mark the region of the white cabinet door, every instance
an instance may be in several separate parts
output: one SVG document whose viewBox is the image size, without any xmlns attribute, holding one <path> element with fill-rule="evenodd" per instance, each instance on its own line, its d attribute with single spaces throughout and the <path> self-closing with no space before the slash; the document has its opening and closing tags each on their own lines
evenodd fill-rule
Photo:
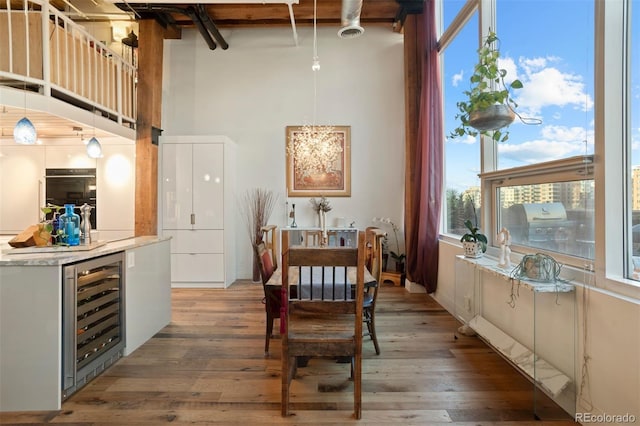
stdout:
<svg viewBox="0 0 640 426">
<path fill-rule="evenodd" d="M 163 148 L 162 163 L 163 176 L 162 189 L 162 203 L 163 229 L 223 229 L 223 223 L 224 193 L 223 162 L 223 144 L 164 144 Z"/>
<path fill-rule="evenodd" d="M 191 215 L 193 210 L 192 199 L 193 190 L 192 187 L 192 155 L 193 149 L 191 144 L 163 144 L 162 169 L 162 207 L 163 229 L 188 229 L 192 228 L 191 221 Z"/>
<path fill-rule="evenodd" d="M 220 283 L 224 282 L 224 254 L 171 254 L 171 282 L 196 283 L 201 282 Z"/>
<path fill-rule="evenodd" d="M 97 170 L 97 188 L 96 192 L 97 204 L 97 229 L 101 231 L 117 231 L 129 236 L 133 236 L 135 225 L 135 145 L 106 145 L 102 147 L 103 157 L 98 159 Z"/>
<path fill-rule="evenodd" d="M 222 230 L 163 230 L 163 236 L 167 237 L 171 237 L 171 253 L 223 253 L 224 248 L 223 243 L 224 235 Z"/>
<path fill-rule="evenodd" d="M 193 197 L 194 229 L 223 229 L 223 223 L 224 193 L 223 188 L 224 182 L 223 169 L 224 165 L 223 154 L 223 144 L 193 144 Z"/>
<path fill-rule="evenodd" d="M 0 147 L 0 233 L 17 234 L 29 226 L 39 222 L 42 215 L 40 209 L 45 204 L 44 193 L 45 151 L 43 146 L 26 146 L 9 145 Z"/>
</svg>

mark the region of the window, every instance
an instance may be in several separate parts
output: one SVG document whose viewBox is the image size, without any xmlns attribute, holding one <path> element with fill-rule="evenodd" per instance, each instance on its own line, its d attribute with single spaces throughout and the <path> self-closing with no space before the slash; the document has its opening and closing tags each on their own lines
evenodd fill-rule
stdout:
<svg viewBox="0 0 640 426">
<path fill-rule="evenodd" d="M 505 143 L 498 144 L 498 168 L 502 169 L 556 160 L 579 155 L 591 155 L 594 151 L 594 1 L 542 0 L 514 1 L 510 0 L 496 0 L 496 14 L 498 34 L 500 39 L 501 65 L 507 72 L 508 81 L 519 78 L 525 87 L 512 92 L 518 105 L 517 113 L 526 118 L 543 120 L 540 125 L 527 125 L 516 119 L 509 129 L 511 138 Z"/>
<path fill-rule="evenodd" d="M 629 170 L 630 190 L 629 213 L 632 225 L 630 232 L 631 250 L 629 250 L 631 258 L 628 264 L 628 277 L 640 281 L 640 47 L 640 2 L 629 1 L 629 29 L 626 34 L 627 40 L 627 50 L 629 58 L 627 88 L 628 97 L 627 104 L 629 108 L 626 135 L 627 143 L 631 166 Z"/>
<path fill-rule="evenodd" d="M 443 221 L 445 232 L 451 234 L 460 235 L 465 232 L 464 224 L 465 220 L 470 220 L 475 224 L 481 224 L 480 209 L 481 205 L 480 186 L 480 152 L 479 137 L 460 140 L 447 138 L 445 144 L 445 171 L 446 199 L 444 205 L 445 212 Z M 452 129 L 456 127 L 457 101 L 463 97 L 462 92 L 468 89 L 470 76 L 474 66 L 478 44 L 478 15 L 477 11 L 470 10 L 470 17 L 445 47 L 441 54 L 441 61 L 443 68 L 443 106 L 445 135 L 449 135 Z M 453 19 L 447 16 L 447 12 L 457 12 L 459 8 L 455 7 L 450 8 L 444 7 L 445 21 L 449 22 Z"/>
<path fill-rule="evenodd" d="M 443 22 L 450 23 L 443 33 L 442 51 L 445 130 L 446 137 L 456 125 L 456 102 L 462 99 L 477 56 L 476 51 L 481 42 L 477 35 L 495 29 L 500 41 L 501 65 L 507 72 L 507 83 L 518 77 L 525 87 L 512 93 L 519 106 L 517 111 L 526 121 L 543 120 L 541 125 L 528 125 L 516 120 L 510 127 L 510 140 L 486 148 L 494 142 L 486 140 L 481 143 L 479 138 L 447 139 L 445 149 L 446 208 L 444 218 L 445 232 L 458 235 L 464 232 L 462 225 L 465 219 L 480 220 L 480 211 L 492 214 L 481 222 L 485 235 L 493 235 L 503 226 L 511 231 L 513 249 L 522 253 L 537 251 L 547 252 L 565 263 L 582 266 L 585 259 L 593 260 L 595 251 L 593 158 L 594 148 L 594 57 L 595 6 L 593 0 L 577 2 L 569 0 L 479 0 L 483 10 L 495 10 L 494 16 L 485 15 L 496 22 L 480 22 L 474 2 L 469 2 L 461 9 L 457 6 L 444 6 Z M 446 13 L 459 12 L 453 19 Z"/>
</svg>

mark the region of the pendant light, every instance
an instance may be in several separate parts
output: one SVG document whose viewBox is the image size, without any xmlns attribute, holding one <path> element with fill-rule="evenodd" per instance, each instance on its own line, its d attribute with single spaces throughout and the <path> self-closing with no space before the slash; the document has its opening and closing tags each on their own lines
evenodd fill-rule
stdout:
<svg viewBox="0 0 640 426">
<path fill-rule="evenodd" d="M 87 150 L 87 155 L 91 158 L 101 158 L 102 156 L 102 150 L 101 145 L 94 135 L 89 141 L 86 148 Z"/>
<path fill-rule="evenodd" d="M 89 141 L 86 146 L 87 154 L 89 157 L 94 159 L 102 157 L 102 149 L 100 143 L 95 136 L 95 108 L 94 110 L 93 127 L 93 131 L 94 135 Z"/>
<path fill-rule="evenodd" d="M 306 176 L 320 175 L 331 172 L 334 164 L 340 157 L 343 150 L 341 139 L 331 125 L 316 125 L 317 101 L 317 75 L 320 70 L 320 64 L 317 46 L 317 0 L 314 0 L 313 29 L 313 57 L 312 61 L 313 81 L 313 121 L 311 125 L 303 125 L 300 132 L 295 132 L 291 135 L 287 145 L 287 154 L 292 156 L 298 172 Z"/>
<path fill-rule="evenodd" d="M 25 97 L 24 106 L 25 116 L 17 122 L 14 128 L 14 141 L 19 144 L 27 145 L 31 145 L 36 144 L 37 140 L 37 133 L 35 127 L 31 121 L 26 117 L 26 79 L 24 82 L 24 99 Z"/>
</svg>

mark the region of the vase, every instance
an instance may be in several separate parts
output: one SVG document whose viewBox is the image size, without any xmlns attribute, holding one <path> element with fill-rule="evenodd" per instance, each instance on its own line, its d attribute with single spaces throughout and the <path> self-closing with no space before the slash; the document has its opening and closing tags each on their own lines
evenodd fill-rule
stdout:
<svg viewBox="0 0 640 426">
<path fill-rule="evenodd" d="M 63 231 L 62 242 L 67 244 L 70 246 L 77 246 L 80 242 L 80 217 L 74 212 L 75 204 L 64 204 L 65 212 L 59 217 L 59 229 Z"/>
<path fill-rule="evenodd" d="M 472 258 L 478 258 L 483 256 L 482 246 L 482 242 L 464 241 L 462 243 L 465 257 Z"/>
<path fill-rule="evenodd" d="M 328 237 L 326 226 L 326 212 L 321 210 L 319 213 L 319 218 L 321 233 L 321 246 L 323 246 L 327 245 Z"/>
<path fill-rule="evenodd" d="M 255 254 L 254 253 L 253 260 L 253 265 L 252 282 L 256 283 L 261 282 L 262 282 L 261 276 L 259 260 Z"/>
</svg>

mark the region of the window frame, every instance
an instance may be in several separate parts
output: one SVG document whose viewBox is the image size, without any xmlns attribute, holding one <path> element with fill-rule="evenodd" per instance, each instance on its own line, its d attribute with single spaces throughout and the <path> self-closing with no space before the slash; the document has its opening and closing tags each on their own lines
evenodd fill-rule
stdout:
<svg viewBox="0 0 640 426">
<path fill-rule="evenodd" d="M 579 180 L 594 180 L 594 155 L 581 155 L 558 160 L 507 169 L 503 169 L 485 173 L 480 175 L 483 186 L 482 191 L 482 197 L 490 202 L 491 210 L 491 229 L 495 231 L 491 233 L 490 244 L 496 246 L 495 236 L 501 227 L 499 220 L 500 201 L 497 196 L 500 188 L 506 186 L 531 185 L 568 182 Z M 593 260 L 561 253 L 549 251 L 536 247 L 516 244 L 512 244 L 511 249 L 520 255 L 533 251 L 550 255 L 560 263 L 583 269 L 587 265 L 588 269 L 592 269 Z"/>
<path fill-rule="evenodd" d="M 565 259 L 585 274 L 581 278 L 584 283 L 614 296 L 640 301 L 640 282 L 629 279 L 632 244 L 630 199 L 631 173 L 630 94 L 627 90 L 630 80 L 630 10 L 634 0 L 612 2 L 595 0 L 594 27 L 594 152 L 591 168 L 594 185 L 594 225 L 595 247 L 593 261 L 585 262 L 584 258 Z M 480 226 L 490 238 L 490 244 L 495 244 L 493 235 L 497 228 L 497 211 L 496 182 L 499 178 L 512 177 L 513 182 L 532 183 L 542 173 L 550 173 L 556 178 L 566 180 L 566 173 L 572 173 L 570 164 L 558 165 L 557 169 L 542 171 L 550 165 L 545 163 L 519 168 L 496 171 L 497 147 L 480 137 L 480 170 L 482 198 L 481 214 L 482 222 Z M 478 44 L 490 27 L 495 28 L 495 0 L 469 0 L 447 28 L 441 28 L 439 41 L 441 52 L 451 42 L 471 14 L 478 10 L 479 16 Z M 441 236 L 444 241 L 457 242 L 459 236 L 445 232 L 446 223 L 442 222 Z M 446 203 L 443 203 L 443 218 L 446 213 Z M 446 180 L 443 184 L 443 194 L 446 194 Z M 488 250 L 496 251 L 495 245 Z M 621 218 L 620 209 L 624 212 Z"/>
</svg>

